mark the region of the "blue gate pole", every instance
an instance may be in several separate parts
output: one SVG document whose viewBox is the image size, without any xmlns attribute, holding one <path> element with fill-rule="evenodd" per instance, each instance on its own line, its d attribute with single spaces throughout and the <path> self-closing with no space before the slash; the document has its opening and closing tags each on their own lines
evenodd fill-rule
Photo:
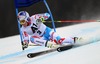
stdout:
<svg viewBox="0 0 100 64">
<path fill-rule="evenodd" d="M 22 33 L 20 28 L 22 27 L 20 25 L 17 18 L 18 27 L 20 35 L 21 45 L 23 45 Z M 16 7 L 16 17 L 18 13 L 18 9 Z M 24 50 L 23 46 L 22 49 Z"/>
<path fill-rule="evenodd" d="M 56 32 L 54 20 L 52 14 L 48 5 L 46 1 L 47 0 L 42 1 L 44 2 L 47 8 L 49 13 L 50 13 L 50 15 L 52 22 L 53 27 L 55 32 Z"/>
<path fill-rule="evenodd" d="M 22 33 L 20 29 L 21 26 L 20 25 L 18 21 L 17 19 L 17 21 L 20 34 L 21 43 L 22 41 L 23 43 L 22 37 Z M 16 17 L 18 13 L 18 9 L 16 7 Z"/>
</svg>

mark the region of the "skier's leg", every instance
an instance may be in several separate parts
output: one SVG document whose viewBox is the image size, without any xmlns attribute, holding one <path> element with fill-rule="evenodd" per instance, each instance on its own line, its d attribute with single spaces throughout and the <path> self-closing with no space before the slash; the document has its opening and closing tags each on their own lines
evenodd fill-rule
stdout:
<svg viewBox="0 0 100 64">
<path fill-rule="evenodd" d="M 57 43 L 58 44 L 62 45 L 69 44 L 73 45 L 75 42 L 74 37 L 70 37 L 64 38 L 61 37 L 56 33 L 52 31 L 50 33 L 51 38 L 49 39 Z"/>
<path fill-rule="evenodd" d="M 42 37 L 40 38 L 35 38 L 32 36 L 31 38 L 30 36 L 30 41 L 35 44 L 42 46 L 44 46 L 50 48 L 56 48 L 60 46 L 61 45 L 57 45 L 56 43 L 46 40 L 45 41 Z"/>
<path fill-rule="evenodd" d="M 41 39 L 43 38 L 37 38 L 33 36 L 31 36 L 30 39 L 31 42 L 38 45 L 45 46 L 45 43 L 48 41 Z"/>
</svg>

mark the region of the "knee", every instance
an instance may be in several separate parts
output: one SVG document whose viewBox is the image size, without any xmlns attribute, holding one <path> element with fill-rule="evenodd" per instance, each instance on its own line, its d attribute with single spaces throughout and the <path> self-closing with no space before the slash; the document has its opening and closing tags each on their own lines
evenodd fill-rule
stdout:
<svg viewBox="0 0 100 64">
<path fill-rule="evenodd" d="M 40 37 L 36 36 L 31 36 L 30 39 L 31 42 L 34 43 L 36 39 L 40 39 Z"/>
<path fill-rule="evenodd" d="M 30 40 L 33 44 L 34 42 L 34 38 L 32 37 L 30 37 Z"/>
</svg>

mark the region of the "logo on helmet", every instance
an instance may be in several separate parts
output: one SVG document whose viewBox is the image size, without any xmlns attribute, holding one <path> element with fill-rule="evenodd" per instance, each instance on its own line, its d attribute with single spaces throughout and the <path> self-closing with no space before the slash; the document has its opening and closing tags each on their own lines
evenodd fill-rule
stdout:
<svg viewBox="0 0 100 64">
<path fill-rule="evenodd" d="M 22 11 L 18 13 L 18 21 L 21 23 L 25 23 L 20 21 L 29 21 L 26 19 L 29 19 L 29 15 L 28 12 L 24 11 Z"/>
</svg>

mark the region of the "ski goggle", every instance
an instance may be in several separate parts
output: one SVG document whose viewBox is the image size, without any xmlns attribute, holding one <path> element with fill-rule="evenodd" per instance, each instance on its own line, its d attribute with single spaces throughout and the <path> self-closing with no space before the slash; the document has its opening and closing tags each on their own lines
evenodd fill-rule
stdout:
<svg viewBox="0 0 100 64">
<path fill-rule="evenodd" d="M 23 25 L 21 24 L 25 24 L 26 21 L 24 20 L 20 20 L 20 24 Z"/>
</svg>

